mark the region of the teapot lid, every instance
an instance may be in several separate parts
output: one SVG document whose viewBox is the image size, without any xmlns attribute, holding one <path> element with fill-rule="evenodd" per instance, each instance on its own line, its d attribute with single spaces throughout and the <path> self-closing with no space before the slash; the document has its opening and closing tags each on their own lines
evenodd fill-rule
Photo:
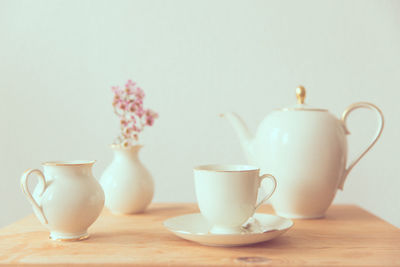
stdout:
<svg viewBox="0 0 400 267">
<path fill-rule="evenodd" d="M 288 110 L 295 111 L 327 111 L 327 109 L 316 108 L 308 105 L 304 103 L 304 102 L 306 95 L 306 90 L 304 86 L 300 85 L 296 88 L 296 92 L 297 104 L 292 106 L 280 109 L 280 110 L 285 111 L 290 111 Z"/>
</svg>

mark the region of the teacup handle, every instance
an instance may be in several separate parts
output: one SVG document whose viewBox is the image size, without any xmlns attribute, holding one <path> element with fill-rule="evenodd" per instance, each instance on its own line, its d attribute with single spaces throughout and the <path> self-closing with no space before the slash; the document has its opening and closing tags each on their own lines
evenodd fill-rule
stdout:
<svg viewBox="0 0 400 267">
<path fill-rule="evenodd" d="M 343 125 L 346 135 L 350 134 L 350 133 L 347 127 L 346 120 L 349 114 L 354 110 L 360 108 L 364 108 L 372 110 L 378 115 L 379 121 L 379 126 L 375 135 L 368 146 L 355 160 L 350 163 L 344 172 L 340 182 L 339 181 L 338 189 L 343 190 L 344 183 L 349 173 L 352 169 L 360 160 L 372 147 L 377 141 L 381 135 L 384 125 L 384 117 L 382 112 L 378 107 L 371 103 L 365 102 L 359 102 L 353 104 L 346 108 L 342 115 L 341 121 Z"/>
<path fill-rule="evenodd" d="M 42 190 L 39 196 L 43 196 L 42 195 L 46 189 L 46 182 L 45 178 L 43 174 L 40 170 L 36 169 L 27 169 L 23 174 L 21 178 L 21 183 L 22 189 L 24 193 L 33 207 L 37 212 L 38 216 L 39 214 L 39 219 L 43 224 L 47 224 L 48 223 L 47 219 L 44 214 L 43 211 L 42 207 L 36 202 L 31 193 L 29 190 L 27 182 L 29 177 L 32 173 L 37 173 L 39 178 L 39 183 L 41 183 Z"/>
<path fill-rule="evenodd" d="M 266 179 L 271 179 L 273 182 L 273 187 L 270 193 L 269 193 L 255 206 L 255 210 L 256 210 L 266 201 L 272 196 L 276 189 L 277 184 L 276 180 L 274 176 L 270 174 L 265 174 L 259 177 L 260 181 L 260 187 L 261 185 L 263 180 Z"/>
</svg>

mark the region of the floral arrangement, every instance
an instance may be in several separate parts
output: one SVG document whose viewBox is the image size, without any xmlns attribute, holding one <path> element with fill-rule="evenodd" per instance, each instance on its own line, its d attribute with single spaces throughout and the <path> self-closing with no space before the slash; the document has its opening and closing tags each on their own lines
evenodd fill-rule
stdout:
<svg viewBox="0 0 400 267">
<path fill-rule="evenodd" d="M 145 109 L 143 105 L 143 100 L 145 96 L 144 91 L 131 80 L 128 80 L 123 89 L 118 86 L 113 86 L 111 91 L 115 94 L 112 103 L 115 114 L 120 118 L 121 134 L 116 139 L 115 144 L 125 147 L 133 146 L 137 144 L 140 131 L 141 133 L 146 126 L 153 126 L 155 118 L 158 118 L 158 114 L 150 109 Z"/>
</svg>

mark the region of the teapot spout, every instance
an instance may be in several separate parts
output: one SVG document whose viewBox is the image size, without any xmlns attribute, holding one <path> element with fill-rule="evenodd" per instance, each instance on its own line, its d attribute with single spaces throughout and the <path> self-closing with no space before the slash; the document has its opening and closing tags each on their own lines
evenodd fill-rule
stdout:
<svg viewBox="0 0 400 267">
<path fill-rule="evenodd" d="M 253 137 L 248 128 L 240 116 L 239 117 L 236 113 L 230 112 L 226 113 L 220 114 L 220 117 L 223 117 L 228 119 L 228 120 L 231 124 L 239 137 L 240 143 L 245 153 L 248 160 L 250 164 L 255 164 L 255 163 L 252 146 Z"/>
</svg>

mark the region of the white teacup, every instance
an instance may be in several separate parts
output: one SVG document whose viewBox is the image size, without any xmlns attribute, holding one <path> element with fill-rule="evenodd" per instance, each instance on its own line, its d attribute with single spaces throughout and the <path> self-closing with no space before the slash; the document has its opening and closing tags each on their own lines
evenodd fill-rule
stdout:
<svg viewBox="0 0 400 267">
<path fill-rule="evenodd" d="M 199 207 L 202 214 L 212 226 L 209 233 L 222 234 L 234 234 L 242 232 L 242 226 L 255 212 L 263 203 L 271 197 L 275 190 L 276 186 L 276 179 L 270 174 L 259 175 L 260 169 L 254 166 L 242 165 L 206 165 L 194 167 L 194 173 L 195 189 Z M 261 185 L 261 181 L 266 178 L 271 179 L 273 186 L 271 191 L 257 204 L 258 191 Z"/>
</svg>

